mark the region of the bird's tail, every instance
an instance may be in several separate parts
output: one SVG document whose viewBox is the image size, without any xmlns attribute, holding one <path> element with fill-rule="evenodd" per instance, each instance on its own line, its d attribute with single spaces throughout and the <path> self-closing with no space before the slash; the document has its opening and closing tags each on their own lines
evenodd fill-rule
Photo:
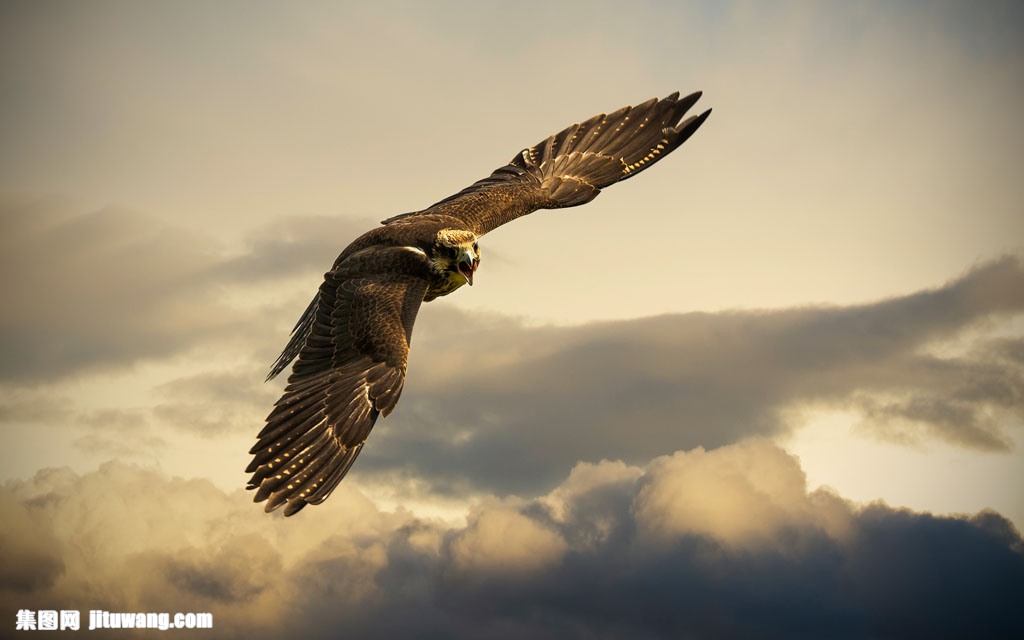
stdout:
<svg viewBox="0 0 1024 640">
<path fill-rule="evenodd" d="M 702 95 L 696 92 L 680 99 L 678 91 L 660 100 L 653 98 L 639 105 L 624 107 L 610 114 L 599 114 L 581 123 L 575 124 L 522 151 L 509 164 L 538 178 L 547 199 L 542 208 L 557 208 L 577 206 L 590 201 L 605 187 L 636 175 L 654 164 L 680 146 L 704 123 L 711 110 L 683 119 L 686 113 Z"/>
</svg>

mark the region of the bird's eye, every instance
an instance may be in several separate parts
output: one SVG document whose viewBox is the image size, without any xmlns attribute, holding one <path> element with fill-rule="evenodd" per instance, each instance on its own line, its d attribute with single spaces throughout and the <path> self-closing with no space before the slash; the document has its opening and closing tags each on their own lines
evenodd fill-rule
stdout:
<svg viewBox="0 0 1024 640">
<path fill-rule="evenodd" d="M 474 252 L 478 252 L 479 251 L 479 247 L 477 242 L 474 242 L 473 247 Z"/>
<path fill-rule="evenodd" d="M 453 259 L 457 257 L 458 253 L 457 249 L 454 247 L 450 247 L 446 246 L 445 248 L 447 256 Z"/>
</svg>

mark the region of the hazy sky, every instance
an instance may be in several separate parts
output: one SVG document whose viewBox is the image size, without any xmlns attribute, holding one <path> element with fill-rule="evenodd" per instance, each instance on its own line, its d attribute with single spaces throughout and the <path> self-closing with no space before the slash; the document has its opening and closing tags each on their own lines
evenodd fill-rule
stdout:
<svg viewBox="0 0 1024 640">
<path fill-rule="evenodd" d="M 276 637 L 289 626 L 312 638 L 350 629 L 354 637 L 603 638 L 1009 636 L 1020 633 L 1024 562 L 1024 160 L 1024 11 L 1017 2 L 514 3 L 0 2 L 0 263 L 5 303 L 0 311 L 0 602 L 7 621 L 18 608 L 213 612 L 217 637 Z M 357 235 L 390 215 L 422 208 L 486 175 L 521 149 L 573 122 L 656 96 L 701 89 L 713 115 L 673 157 L 580 208 L 534 214 L 485 236 L 477 285 L 423 307 L 415 332 L 408 379 L 397 413 L 377 424 L 358 463 L 329 501 L 288 520 L 263 514 L 244 490 L 246 453 L 282 386 L 261 380 L 334 257 Z"/>
</svg>

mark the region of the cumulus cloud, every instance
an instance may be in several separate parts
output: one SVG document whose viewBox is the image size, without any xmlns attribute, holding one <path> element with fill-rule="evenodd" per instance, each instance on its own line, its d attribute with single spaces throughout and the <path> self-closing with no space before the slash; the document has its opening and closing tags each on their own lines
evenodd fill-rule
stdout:
<svg viewBox="0 0 1024 640">
<path fill-rule="evenodd" d="M 805 479 L 796 460 L 778 449 L 757 441 L 746 441 L 728 448 L 706 452 L 702 449 L 679 453 L 653 461 L 634 502 L 634 513 L 642 539 L 672 542 L 690 534 L 712 538 L 730 547 L 757 546 L 774 542 L 781 529 L 794 526 L 807 527 L 814 525 L 814 512 L 806 494 Z"/>
<path fill-rule="evenodd" d="M 556 481 L 561 470 L 580 460 L 622 459 L 633 464 L 677 448 L 716 447 L 753 435 L 778 435 L 798 423 L 792 410 L 821 405 L 859 410 L 864 419 L 864 431 L 897 441 L 939 440 L 985 452 L 1008 449 L 1007 427 L 1023 416 L 1024 372 L 1019 355 L 1023 343 L 1018 336 L 990 339 L 972 334 L 1024 312 L 1024 269 L 1017 258 L 1009 257 L 979 266 L 944 286 L 886 300 L 853 306 L 671 315 L 574 327 L 528 327 L 508 319 L 488 320 L 442 308 L 425 308 L 417 325 L 405 394 L 398 412 L 378 424 L 357 471 L 411 470 L 449 490 L 467 484 L 507 492 L 535 491 Z M 935 348 L 958 339 L 968 347 L 945 354 Z"/>
<path fill-rule="evenodd" d="M 546 638 L 619 638 L 755 636 L 762 637 L 1007 637 L 1019 628 L 1017 595 L 1024 586 L 1024 559 L 1021 536 L 1005 518 L 989 510 L 970 517 L 939 517 L 875 504 L 860 508 L 824 490 L 808 493 L 798 461 L 765 439 L 754 439 L 715 449 L 680 451 L 634 467 L 615 461 L 578 464 L 563 481 L 535 499 L 483 500 L 463 525 L 447 525 L 377 508 L 349 484 L 325 507 L 302 520 L 268 517 L 252 507 L 243 491 L 224 493 L 204 480 L 185 480 L 113 462 L 85 475 L 54 469 L 0 488 L 1 598 L 3 609 L 64 607 L 86 609 L 212 611 L 216 637 L 333 637 L 339 628 L 359 637 Z"/>
<path fill-rule="evenodd" d="M 19 543 L 3 546 L 3 564 L 11 578 L 4 581 L 0 595 L 5 611 L 22 607 L 53 608 L 45 601 L 83 610 L 102 606 L 117 611 L 163 611 L 172 606 L 178 611 L 216 611 L 220 629 L 215 637 L 244 637 L 237 629 L 277 628 L 287 623 L 290 613 L 286 608 L 303 598 L 302 564 L 308 556 L 330 558 L 352 571 L 363 562 L 361 554 L 380 536 L 396 528 L 395 521 L 409 518 L 384 515 L 354 492 L 339 497 L 341 509 L 309 527 L 290 527 L 283 519 L 262 517 L 243 490 L 227 495 L 205 480 L 173 478 L 113 461 L 83 476 L 66 470 L 41 470 L 31 481 L 8 483 L 0 492 L 4 509 L 2 535 Z M 349 601 L 373 589 L 371 584 L 355 578 L 345 591 L 336 580 L 335 592 Z"/>
<path fill-rule="evenodd" d="M 529 575 L 558 562 L 567 550 L 566 542 L 554 531 L 511 508 L 492 507 L 481 509 L 471 517 L 470 525 L 454 537 L 449 544 L 450 558 L 454 571 L 481 574 L 499 573 L 506 575 Z"/>
</svg>

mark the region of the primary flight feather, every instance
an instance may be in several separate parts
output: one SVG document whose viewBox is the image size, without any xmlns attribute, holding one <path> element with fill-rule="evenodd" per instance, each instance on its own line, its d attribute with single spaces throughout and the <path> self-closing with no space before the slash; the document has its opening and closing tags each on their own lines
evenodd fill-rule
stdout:
<svg viewBox="0 0 1024 640">
<path fill-rule="evenodd" d="M 421 303 L 449 294 L 465 284 L 471 285 L 480 261 L 479 237 L 499 226 L 536 210 L 577 206 L 593 200 L 603 188 L 642 172 L 676 149 L 702 125 L 711 110 L 683 119 L 702 94 L 698 91 L 680 99 L 678 93 L 593 117 L 571 126 L 518 153 L 509 163 L 463 190 L 423 210 L 393 217 L 353 241 L 337 258 L 268 375 L 268 381 L 294 362 L 288 383 L 250 451 L 254 458 L 245 471 L 252 473 L 247 488 L 256 490 L 255 502 L 267 500 L 266 512 L 284 505 L 288 517 L 307 505 L 322 503 L 350 469 L 378 417 L 393 412 L 403 388 L 413 324 Z"/>
</svg>

